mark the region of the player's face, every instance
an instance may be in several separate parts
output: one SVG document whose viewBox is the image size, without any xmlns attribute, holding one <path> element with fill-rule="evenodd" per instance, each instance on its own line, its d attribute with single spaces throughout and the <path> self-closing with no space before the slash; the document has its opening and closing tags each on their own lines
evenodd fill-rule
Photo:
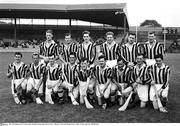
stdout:
<svg viewBox="0 0 180 126">
<path fill-rule="evenodd" d="M 71 38 L 70 34 L 69 36 L 65 36 L 65 42 L 68 44 L 70 44 L 72 39 Z"/>
<path fill-rule="evenodd" d="M 122 60 L 117 62 L 118 66 L 119 69 L 120 67 L 120 69 L 124 67 L 124 64 Z"/>
<path fill-rule="evenodd" d="M 89 42 L 90 38 L 89 34 L 85 34 L 84 33 L 83 38 L 85 42 Z"/>
<path fill-rule="evenodd" d="M 34 65 L 35 64 L 39 63 L 39 56 L 37 55 L 33 55 L 32 59 L 33 58 Z"/>
<path fill-rule="evenodd" d="M 99 60 L 99 65 L 102 67 L 104 67 L 106 63 L 104 58 L 100 59 Z"/>
<path fill-rule="evenodd" d="M 50 33 L 46 33 L 46 37 L 47 41 L 51 41 L 53 37 L 54 36 Z"/>
<path fill-rule="evenodd" d="M 111 43 L 112 41 L 113 43 L 114 38 L 113 35 L 108 35 L 106 36 L 107 42 Z"/>
<path fill-rule="evenodd" d="M 52 57 L 49 57 L 49 62 L 51 66 L 54 65 L 55 61 L 55 57 L 54 56 L 50 56 Z"/>
<path fill-rule="evenodd" d="M 21 55 L 15 55 L 15 57 L 14 58 L 16 63 L 20 63 L 22 58 Z"/>
<path fill-rule="evenodd" d="M 159 58 L 154 59 L 156 60 L 156 63 L 158 67 L 161 67 L 162 65 L 162 60 L 163 59 Z"/>
<path fill-rule="evenodd" d="M 135 42 L 135 35 L 129 35 L 128 40 L 129 43 L 131 44 Z"/>
<path fill-rule="evenodd" d="M 74 64 L 76 60 L 76 59 L 74 55 L 70 55 L 69 58 L 71 64 Z"/>
<path fill-rule="evenodd" d="M 148 34 L 148 38 L 149 42 L 154 42 L 155 38 L 155 35 L 153 34 Z"/>
<path fill-rule="evenodd" d="M 142 64 L 144 60 L 143 57 L 144 56 L 137 56 L 136 60 L 138 65 Z"/>
<path fill-rule="evenodd" d="M 84 70 L 86 70 L 88 65 L 87 60 L 83 62 L 81 62 L 81 68 Z"/>
</svg>

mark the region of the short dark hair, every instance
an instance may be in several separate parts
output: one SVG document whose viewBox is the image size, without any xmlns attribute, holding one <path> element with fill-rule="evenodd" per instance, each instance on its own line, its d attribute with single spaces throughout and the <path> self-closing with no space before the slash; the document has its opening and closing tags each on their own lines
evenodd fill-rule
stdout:
<svg viewBox="0 0 180 126">
<path fill-rule="evenodd" d="M 36 52 L 32 54 L 32 59 L 33 57 L 34 56 L 38 56 L 38 59 L 40 57 L 39 53 L 36 53 Z"/>
<path fill-rule="evenodd" d="M 16 52 L 15 51 L 14 56 L 19 55 L 22 57 L 22 53 L 20 52 Z"/>
<path fill-rule="evenodd" d="M 132 35 L 136 37 L 136 34 L 131 32 L 130 31 L 129 36 Z"/>
<path fill-rule="evenodd" d="M 45 31 L 47 32 L 45 33 L 49 33 L 53 34 L 53 30 L 49 29 Z"/>
<path fill-rule="evenodd" d="M 114 36 L 114 33 L 110 31 L 106 33 L 106 37 L 108 35 L 110 35 Z"/>
<path fill-rule="evenodd" d="M 76 53 L 75 52 L 71 52 L 69 55 L 69 56 L 72 55 L 76 58 Z"/>
<path fill-rule="evenodd" d="M 84 31 L 83 30 L 82 35 L 86 34 L 90 35 L 90 32 L 88 31 Z"/>
<path fill-rule="evenodd" d="M 136 57 L 141 56 L 143 56 L 144 59 L 144 53 L 138 53 Z"/>
<path fill-rule="evenodd" d="M 150 31 L 150 32 L 147 33 L 150 34 L 154 34 L 155 36 L 155 32 L 154 31 Z"/>
<path fill-rule="evenodd" d="M 161 58 L 163 61 L 163 55 L 161 54 L 157 54 L 159 55 L 155 55 L 154 58 L 154 59 Z"/>
<path fill-rule="evenodd" d="M 100 55 L 98 58 L 98 60 L 102 59 L 106 60 L 105 56 L 104 55 Z"/>
<path fill-rule="evenodd" d="M 80 63 L 83 62 L 87 61 L 88 63 L 88 59 L 84 57 L 82 59 L 81 57 Z"/>
<path fill-rule="evenodd" d="M 65 36 L 71 36 L 71 33 L 65 33 Z"/>
</svg>

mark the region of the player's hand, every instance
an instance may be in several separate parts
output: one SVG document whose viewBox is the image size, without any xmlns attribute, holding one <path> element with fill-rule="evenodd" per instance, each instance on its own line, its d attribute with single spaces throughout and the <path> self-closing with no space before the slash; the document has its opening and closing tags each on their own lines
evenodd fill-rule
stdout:
<svg viewBox="0 0 180 126">
<path fill-rule="evenodd" d="M 151 81 L 150 85 L 151 83 L 151 85 L 155 85 L 155 81 L 153 81 L 155 80 Z"/>
<path fill-rule="evenodd" d="M 14 68 L 11 68 L 10 71 L 11 74 L 15 73 L 14 72 Z"/>
</svg>

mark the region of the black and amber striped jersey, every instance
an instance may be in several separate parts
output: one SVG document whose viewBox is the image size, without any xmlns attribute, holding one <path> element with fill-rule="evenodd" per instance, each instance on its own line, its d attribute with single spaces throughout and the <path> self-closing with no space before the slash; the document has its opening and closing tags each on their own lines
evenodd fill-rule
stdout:
<svg viewBox="0 0 180 126">
<path fill-rule="evenodd" d="M 53 54 L 56 56 L 60 55 L 59 54 L 59 48 L 57 44 L 52 40 L 51 44 L 47 47 L 46 43 L 47 45 L 47 42 L 46 41 L 40 44 L 40 55 L 47 57 L 48 57 Z"/>
<path fill-rule="evenodd" d="M 167 87 L 169 83 L 170 71 L 170 67 L 164 64 L 160 67 L 162 68 L 159 68 L 156 64 L 151 66 L 150 67 L 151 74 L 152 76 L 152 80 L 154 80 L 156 84 L 163 84 L 162 89 L 163 87 L 163 89 Z"/>
<path fill-rule="evenodd" d="M 145 58 L 152 59 L 154 59 L 155 56 L 160 54 L 161 55 L 165 56 L 164 55 L 164 50 L 163 45 L 157 42 L 154 43 L 152 47 L 149 43 L 150 42 L 146 42 L 144 45 L 144 49 L 142 50 L 144 50 Z"/>
<path fill-rule="evenodd" d="M 131 82 L 131 78 L 129 72 L 129 68 L 126 66 L 125 66 L 121 69 L 118 68 L 118 65 L 117 65 L 113 67 L 112 70 L 112 76 L 113 74 L 112 78 L 112 82 L 114 80 L 118 83 L 125 83 L 130 84 Z"/>
<path fill-rule="evenodd" d="M 75 87 L 77 84 L 77 69 L 78 65 L 76 64 L 71 65 L 70 63 L 67 63 L 63 64 L 62 70 L 64 74 L 65 78 L 66 81 L 67 79 L 67 82 L 74 85 Z"/>
<path fill-rule="evenodd" d="M 93 71 L 94 75 L 98 82 L 98 84 L 105 84 L 109 78 L 110 80 L 112 76 L 112 72 L 110 67 L 106 66 L 104 68 L 100 68 L 102 67 L 98 65 L 96 66 L 94 66 Z"/>
<path fill-rule="evenodd" d="M 89 63 L 92 64 L 93 64 L 96 57 L 96 45 L 90 42 L 87 44 L 86 45 L 83 41 L 83 43 L 79 45 L 77 55 L 77 57 L 79 61 L 83 58 L 87 58 Z"/>
<path fill-rule="evenodd" d="M 105 56 L 106 60 L 114 60 L 118 58 L 119 52 L 118 54 L 119 49 L 119 45 L 114 41 L 110 46 L 107 42 L 103 43 L 101 47 L 100 48 L 100 52 Z"/>
<path fill-rule="evenodd" d="M 121 51 L 121 55 L 124 57 L 127 62 L 136 62 L 136 58 L 138 53 L 140 53 L 139 49 L 138 44 L 135 43 L 131 45 L 132 44 L 125 43 L 127 44 L 122 45 L 122 47 L 120 51 Z"/>
<path fill-rule="evenodd" d="M 90 69 L 87 68 L 86 70 L 82 70 L 80 66 L 78 66 L 77 69 L 77 73 L 79 80 L 85 82 L 83 81 L 87 81 L 87 78 L 90 77 L 91 73 Z"/>
<path fill-rule="evenodd" d="M 52 80 L 58 80 L 62 79 L 62 67 L 56 63 L 52 66 L 48 63 L 46 68 L 47 78 L 47 79 Z"/>
<path fill-rule="evenodd" d="M 12 62 L 14 63 L 9 64 L 8 69 L 8 73 L 10 73 L 10 69 L 14 69 L 14 74 L 13 72 L 14 76 L 14 79 L 20 79 L 25 78 L 27 74 L 28 66 L 24 63 L 23 62 L 16 64 L 18 63 Z"/>
<path fill-rule="evenodd" d="M 28 72 L 30 72 L 30 76 L 35 79 L 40 79 L 42 76 L 43 78 L 43 76 L 45 73 L 46 68 L 45 64 L 43 64 L 39 63 L 37 66 L 33 63 L 29 64 L 28 68 Z"/>
<path fill-rule="evenodd" d="M 131 75 L 133 82 L 137 82 L 136 81 L 139 76 L 139 79 L 142 81 L 142 85 L 149 84 L 150 84 L 150 83 L 152 80 L 150 75 L 150 71 L 149 67 L 145 64 L 143 64 L 140 66 L 136 64 L 133 69 L 132 76 Z"/>
<path fill-rule="evenodd" d="M 69 62 L 69 57 L 70 53 L 76 53 L 77 55 L 77 50 L 78 48 L 76 43 L 71 43 L 73 44 L 67 45 L 67 46 L 63 44 L 60 48 L 61 48 L 61 52 L 60 50 L 61 55 L 63 58 L 65 62 Z"/>
</svg>

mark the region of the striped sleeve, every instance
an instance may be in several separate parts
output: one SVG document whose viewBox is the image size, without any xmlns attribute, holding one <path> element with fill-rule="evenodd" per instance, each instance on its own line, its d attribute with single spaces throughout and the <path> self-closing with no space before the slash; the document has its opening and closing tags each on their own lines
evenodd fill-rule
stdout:
<svg viewBox="0 0 180 126">
<path fill-rule="evenodd" d="M 92 53 L 91 51 L 92 55 L 92 58 L 90 62 L 90 64 L 93 64 L 96 58 L 96 52 L 97 54 L 96 49 L 96 45 L 94 43 L 92 47 Z"/>
<path fill-rule="evenodd" d="M 167 68 L 164 74 L 165 74 L 165 79 L 164 77 L 165 80 L 163 84 L 162 89 L 164 89 L 169 85 L 170 71 L 170 67 L 167 67 Z"/>
</svg>

